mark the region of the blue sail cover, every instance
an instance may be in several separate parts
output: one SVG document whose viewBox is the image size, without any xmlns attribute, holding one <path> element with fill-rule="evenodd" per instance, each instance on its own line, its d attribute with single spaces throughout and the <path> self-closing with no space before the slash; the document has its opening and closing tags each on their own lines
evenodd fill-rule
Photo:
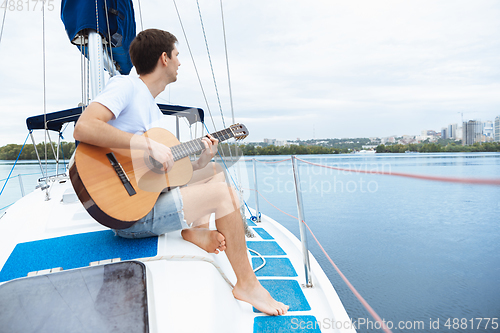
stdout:
<svg viewBox="0 0 500 333">
<path fill-rule="evenodd" d="M 82 0 L 62 0 L 61 9 L 61 18 L 65 26 L 68 37 L 73 42 L 80 31 L 88 29 L 98 31 L 105 40 L 111 43 L 112 47 L 113 59 L 117 64 L 118 69 L 121 74 L 129 74 L 132 67 L 129 52 L 129 48 L 130 44 L 136 35 L 136 26 L 133 7 L 132 0 L 97 0 L 97 11 L 96 8 L 96 1 Z M 109 32 L 107 24 L 109 20 Z M 106 7 L 108 14 L 106 16 Z M 96 17 L 97 12 L 98 23 Z"/>
</svg>

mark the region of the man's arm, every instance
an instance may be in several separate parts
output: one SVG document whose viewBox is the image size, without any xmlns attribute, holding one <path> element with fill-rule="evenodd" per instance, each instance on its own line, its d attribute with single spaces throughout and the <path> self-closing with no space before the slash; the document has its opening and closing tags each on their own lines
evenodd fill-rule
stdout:
<svg viewBox="0 0 500 333">
<path fill-rule="evenodd" d="M 85 110 L 80 117 L 75 126 L 73 135 L 76 140 L 100 147 L 113 148 L 138 149 L 146 151 L 158 161 L 165 165 L 165 169 L 168 170 L 174 165 L 173 156 L 169 147 L 150 139 L 147 140 L 145 137 L 122 131 L 106 123 L 114 117 L 113 113 L 103 105 L 93 101 Z"/>
</svg>

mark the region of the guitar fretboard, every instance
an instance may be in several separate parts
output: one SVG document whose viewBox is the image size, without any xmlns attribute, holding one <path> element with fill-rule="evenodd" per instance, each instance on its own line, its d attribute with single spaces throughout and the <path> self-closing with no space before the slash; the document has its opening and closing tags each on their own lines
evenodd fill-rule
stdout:
<svg viewBox="0 0 500 333">
<path fill-rule="evenodd" d="M 176 161 L 190 155 L 190 154 L 194 154 L 200 152 L 205 149 L 205 147 L 202 141 L 202 138 L 198 138 L 172 147 L 170 147 L 174 157 L 174 161 Z M 227 140 L 233 137 L 234 135 L 230 128 L 229 128 L 216 132 L 210 134 L 220 142 Z"/>
</svg>

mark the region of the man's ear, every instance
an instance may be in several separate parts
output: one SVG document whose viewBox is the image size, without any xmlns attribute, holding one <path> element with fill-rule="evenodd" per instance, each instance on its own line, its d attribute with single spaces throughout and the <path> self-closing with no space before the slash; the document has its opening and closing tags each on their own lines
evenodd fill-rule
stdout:
<svg viewBox="0 0 500 333">
<path fill-rule="evenodd" d="M 170 60 L 168 57 L 167 53 L 165 52 L 163 52 L 160 56 L 158 61 L 161 62 L 162 65 L 168 66 L 168 64 Z"/>
</svg>

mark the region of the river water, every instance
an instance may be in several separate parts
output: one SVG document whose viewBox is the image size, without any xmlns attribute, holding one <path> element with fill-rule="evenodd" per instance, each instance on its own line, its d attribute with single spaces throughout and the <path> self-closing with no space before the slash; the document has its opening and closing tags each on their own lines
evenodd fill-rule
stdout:
<svg viewBox="0 0 500 333">
<path fill-rule="evenodd" d="M 500 323 L 485 318 L 500 318 L 500 186 L 458 184 L 407 178 L 390 175 L 381 175 L 332 170 L 299 162 L 306 221 L 333 260 L 360 293 L 380 316 L 391 325 L 393 332 L 498 332 Z M 348 169 L 470 178 L 500 178 L 500 153 L 450 153 L 443 154 L 306 155 L 300 158 L 314 163 Z M 257 163 L 257 174 L 260 193 L 277 207 L 297 217 L 291 161 L 269 164 Z M 338 293 L 348 313 L 360 332 L 378 331 L 371 318 L 331 266 L 311 237 L 309 237 L 310 249 L 325 271 Z M 12 175 L 23 174 L 22 179 L 26 192 L 33 190 L 37 178 L 41 176 L 39 164 L 24 163 L 17 166 Z M 277 210 L 261 199 L 259 203 L 262 212 L 278 221 L 298 236 L 298 222 Z M 0 209 L 11 203 L 22 195 L 17 177 L 10 180 L 0 199 Z M 12 162 L 0 161 L 0 187 L 12 167 Z M 246 162 L 248 183 L 243 186 L 253 188 L 252 162 Z M 289 156 L 258 156 L 261 161 L 279 161 Z M 254 194 L 247 190 L 247 205 L 254 207 Z M 49 169 L 54 173 L 54 165 L 49 165 Z M 328 318 L 316 318 L 322 322 Z"/>
</svg>

